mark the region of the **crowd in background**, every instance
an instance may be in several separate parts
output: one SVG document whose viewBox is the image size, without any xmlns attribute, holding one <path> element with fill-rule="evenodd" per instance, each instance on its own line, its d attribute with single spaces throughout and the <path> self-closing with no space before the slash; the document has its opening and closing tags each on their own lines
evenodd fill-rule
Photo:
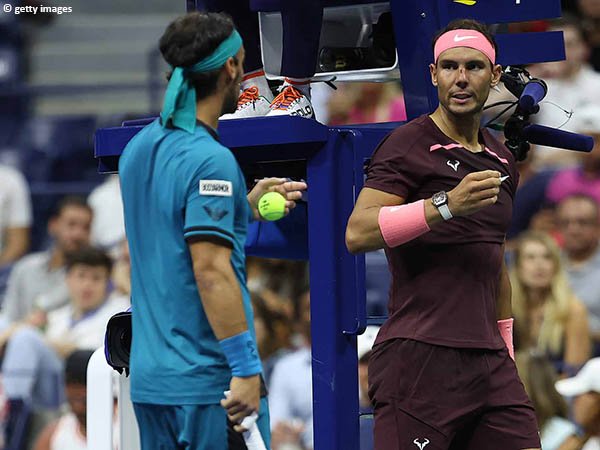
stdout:
<svg viewBox="0 0 600 450">
<path fill-rule="evenodd" d="M 517 367 L 537 410 L 544 450 L 600 449 L 600 222 L 600 0 L 578 0 L 564 5 L 572 15 L 555 22 L 518 25 L 522 30 L 562 30 L 565 35 L 567 61 L 532 65 L 527 70 L 548 82 L 549 93 L 536 120 L 543 124 L 592 135 L 596 143 L 590 155 L 535 146 L 520 167 L 520 182 L 512 225 L 505 245 L 511 278 Z M 27 180 L 16 168 L 0 165 L 0 328 L 2 420 L 10 438 L 22 435 L 31 449 L 85 449 L 85 367 L 92 351 L 103 345 L 107 318 L 129 306 L 129 258 L 124 231 L 117 175 L 109 176 L 85 198 L 71 195 L 60 199 L 45 220 L 49 246 L 31 245 L 30 230 L 34 224 Z M 274 450 L 300 450 L 312 448 L 312 426 L 310 304 L 308 266 L 306 262 L 247 258 L 248 283 L 254 308 L 257 339 L 268 387 Z M 406 120 L 406 113 L 400 84 L 353 83 L 340 85 L 337 91 L 325 94 L 317 103 L 325 109 L 317 115 L 333 125 Z M 383 251 L 367 255 L 367 310 L 373 316 L 385 315 L 389 277 Z M 371 326 L 359 341 L 360 410 L 368 414 L 370 407 L 366 391 L 366 362 L 378 328 Z M 507 93 L 495 92 L 493 102 Z"/>
</svg>

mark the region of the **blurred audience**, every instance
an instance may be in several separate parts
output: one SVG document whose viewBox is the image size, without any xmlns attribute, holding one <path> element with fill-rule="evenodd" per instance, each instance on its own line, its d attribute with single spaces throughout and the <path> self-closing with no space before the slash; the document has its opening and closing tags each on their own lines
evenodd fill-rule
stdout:
<svg viewBox="0 0 600 450">
<path fill-rule="evenodd" d="M 254 324 L 259 354 L 261 358 L 263 366 L 263 374 L 268 387 L 274 366 L 279 359 L 290 351 L 290 340 L 292 332 L 291 327 L 291 322 L 288 317 L 279 311 L 275 310 L 269 309 L 265 300 L 257 294 L 251 294 L 254 313 Z"/>
<path fill-rule="evenodd" d="M 88 203 L 93 211 L 93 219 L 91 229 L 91 244 L 109 251 L 115 257 L 118 253 L 118 249 L 125 237 L 125 230 L 123 208 L 119 180 L 119 176 L 115 174 L 108 176 L 105 181 L 91 192 L 88 198 Z"/>
<path fill-rule="evenodd" d="M 552 239 L 545 234 L 530 232 L 522 235 L 515 250 L 514 266 L 511 271 L 512 297 L 512 304 L 515 321 L 515 350 L 535 350 L 549 357 L 560 374 L 569 375 L 575 373 L 586 362 L 590 355 L 590 334 L 585 306 L 575 296 L 569 285 L 561 264 L 559 249 Z"/>
<path fill-rule="evenodd" d="M 581 428 L 581 433 L 579 433 L 579 438 L 578 446 L 572 447 L 573 450 L 600 450 L 600 358 L 594 358 L 586 363 L 579 373 L 576 376 L 569 379 L 559 380 L 556 384 L 556 388 L 558 392 L 565 396 L 573 399 L 573 419 Z"/>
<path fill-rule="evenodd" d="M 40 435 L 36 442 L 34 450 L 87 450 L 86 432 L 87 366 L 93 351 L 87 350 L 79 350 L 70 354 L 66 360 L 64 369 L 66 398 L 69 406 L 69 411 L 65 413 L 57 420 L 47 425 Z"/>
<path fill-rule="evenodd" d="M 44 314 L 68 303 L 69 298 L 65 280 L 65 259 L 67 253 L 78 250 L 89 243 L 92 212 L 85 200 L 78 197 L 66 197 L 60 201 L 48 222 L 48 232 L 53 240 L 53 244 L 48 250 L 27 255 L 14 265 L 9 278 L 7 289 L 0 314 L 0 329 L 4 328 L 9 324 L 24 320 L 36 324 Z"/>
<path fill-rule="evenodd" d="M 127 302 L 130 302 L 131 288 L 131 265 L 129 249 L 127 240 L 125 238 L 120 244 L 116 250 L 118 254 L 113 266 L 112 277 L 111 276 L 113 290 L 111 294 L 111 298 L 119 298 Z"/>
<path fill-rule="evenodd" d="M 56 411 L 64 401 L 63 360 L 75 350 L 95 350 L 103 345 L 106 325 L 111 316 L 127 307 L 122 301 L 107 301 L 112 263 L 108 255 L 100 250 L 90 247 L 69 254 L 66 264 L 66 279 L 70 301 L 68 305 L 48 313 L 46 322 L 38 324 L 39 328 L 23 324 L 11 327 L 2 364 L 3 385 L 9 405 L 9 417 L 14 414 L 22 415 L 22 408 L 11 409 L 11 405 L 25 405 L 28 411 L 38 412 L 49 411 Z"/>
<path fill-rule="evenodd" d="M 312 373 L 310 321 L 310 294 L 307 290 L 299 299 L 296 319 L 297 331 L 301 337 L 298 348 L 278 360 L 274 367 L 269 386 L 269 409 L 272 433 L 271 445 L 273 450 L 309 450 L 313 448 L 312 399 Z"/>
<path fill-rule="evenodd" d="M 585 304 L 589 314 L 590 329 L 595 343 L 595 352 L 599 351 L 600 343 L 600 224 L 600 213 L 598 203 L 590 197 L 579 195 L 573 195 L 561 201 L 557 206 L 557 220 L 563 243 L 563 260 L 570 284 L 577 297 Z"/>
<path fill-rule="evenodd" d="M 590 54 L 589 48 L 586 43 L 580 20 L 575 17 L 565 15 L 564 17 L 553 22 L 549 26 L 549 31 L 563 31 L 565 41 L 566 59 L 562 61 L 532 65 L 529 69 L 532 75 L 544 79 L 548 84 L 548 95 L 542 103 L 540 112 L 532 118 L 541 124 L 553 127 L 561 127 L 569 131 L 576 131 L 580 129 L 579 120 L 579 111 L 589 105 L 600 105 L 600 75 L 591 68 L 588 62 Z M 535 152 L 536 166 L 567 166 L 577 164 L 578 156 L 576 152 L 540 147 Z M 572 119 L 568 120 L 568 114 L 573 111 Z"/>
<path fill-rule="evenodd" d="M 403 95 L 398 83 L 381 83 L 364 82 L 360 83 L 348 83 L 341 85 L 335 93 L 329 98 L 329 125 L 361 124 L 386 122 L 405 121 L 407 118 Z"/>
<path fill-rule="evenodd" d="M 577 0 L 578 11 L 582 19 L 582 26 L 586 36 L 586 39 L 589 45 L 591 53 L 590 58 L 590 62 L 592 66 L 596 71 L 600 71 L 600 1 L 596 0 Z"/>
<path fill-rule="evenodd" d="M 588 195 L 600 203 L 600 103 L 590 106 L 577 111 L 579 115 L 577 132 L 593 136 L 595 145 L 591 153 L 587 154 L 582 154 L 573 152 L 579 159 L 580 163 L 576 167 L 559 170 L 552 178 L 547 186 L 546 197 L 548 201 L 555 204 L 572 194 L 583 194 Z"/>
<path fill-rule="evenodd" d="M 568 419 L 568 405 L 562 396 L 557 392 L 555 385 L 557 375 L 551 363 L 545 356 L 528 351 L 518 352 L 515 358 L 520 377 L 535 409 L 543 450 L 575 450 L 579 440 L 577 436 L 577 426 Z"/>
<path fill-rule="evenodd" d="M 281 313 L 290 320 L 294 319 L 296 305 L 293 299 L 298 299 L 308 288 L 308 264 L 304 261 L 297 261 L 251 257 L 247 257 L 247 271 L 248 287 L 251 293 L 256 293 L 264 300 L 267 307 L 272 311 Z"/>
<path fill-rule="evenodd" d="M 0 270 L 5 266 L 12 264 L 28 251 L 30 240 L 30 231 L 32 220 L 31 203 L 29 189 L 25 178 L 16 170 L 8 166 L 0 165 Z"/>
<path fill-rule="evenodd" d="M 513 206 L 513 215 L 507 237 L 509 241 L 507 248 L 512 249 L 514 242 L 511 242 L 523 232 L 527 230 L 551 233 L 555 228 L 555 217 L 553 205 L 547 202 L 546 195 L 547 187 L 558 169 L 550 168 L 536 170 L 533 163 L 536 148 L 534 145 L 527 159 L 517 164 L 520 176 L 519 182 Z"/>
</svg>

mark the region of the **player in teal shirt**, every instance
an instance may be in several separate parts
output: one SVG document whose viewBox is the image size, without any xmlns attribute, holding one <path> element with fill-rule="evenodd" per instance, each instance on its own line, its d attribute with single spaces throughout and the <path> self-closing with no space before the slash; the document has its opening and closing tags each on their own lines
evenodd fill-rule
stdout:
<svg viewBox="0 0 600 450">
<path fill-rule="evenodd" d="M 119 163 L 126 229 L 131 253 L 132 303 L 131 395 L 140 429 L 142 449 L 214 449 L 241 448 L 232 443 L 238 436 L 227 435 L 227 417 L 239 432 L 241 419 L 255 411 L 259 411 L 258 424 L 267 446 L 269 441 L 267 404 L 264 396 L 259 403 L 261 365 L 256 347 L 250 298 L 246 283 L 244 246 L 248 221 L 258 217 L 256 204 L 264 193 L 275 190 L 288 197 L 287 207 L 291 209 L 307 185 L 278 178 L 262 180 L 248 195 L 243 175 L 231 151 L 220 144 L 216 130 L 219 115 L 235 110 L 243 68 L 244 49 L 230 19 L 222 14 L 189 13 L 170 24 L 160 41 L 161 53 L 173 68 L 161 117 L 144 128 L 126 146 Z M 225 390 L 231 390 L 231 398 L 224 400 Z"/>
</svg>

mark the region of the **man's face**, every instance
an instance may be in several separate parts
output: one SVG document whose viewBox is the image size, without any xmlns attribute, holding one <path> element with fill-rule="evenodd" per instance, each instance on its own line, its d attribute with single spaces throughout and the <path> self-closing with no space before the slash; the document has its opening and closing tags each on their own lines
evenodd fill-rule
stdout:
<svg viewBox="0 0 600 450">
<path fill-rule="evenodd" d="M 572 26 L 568 25 L 562 28 L 550 28 L 549 31 L 562 31 L 564 36 L 565 52 L 565 60 L 543 64 L 548 67 L 550 76 L 554 78 L 566 78 L 577 72 L 581 66 L 589 59 L 589 50 L 579 30 Z"/>
<path fill-rule="evenodd" d="M 84 429 L 86 426 L 86 386 L 78 383 L 67 383 L 65 387 L 67 400 L 71 410 Z"/>
<path fill-rule="evenodd" d="M 106 297 L 109 278 L 109 274 L 107 270 L 104 266 L 90 266 L 82 264 L 76 264 L 69 269 L 66 279 L 70 297 L 75 307 L 84 312 L 93 310 L 102 305 Z"/>
<path fill-rule="evenodd" d="M 490 88 L 498 83 L 501 73 L 501 67 L 497 65 L 492 67 L 488 58 L 478 50 L 462 47 L 448 49 L 439 56 L 437 64 L 430 64 L 430 70 L 433 84 L 438 87 L 438 94 L 440 103 L 445 110 L 456 116 L 466 116 L 475 114 L 481 111 L 489 95 Z"/>
<path fill-rule="evenodd" d="M 560 203 L 557 208 L 557 215 L 559 228 L 563 236 L 564 242 L 564 248 L 567 254 L 575 254 L 594 249 L 598 245 L 599 236 L 598 210 L 592 199 L 580 198 L 567 198 Z"/>
<path fill-rule="evenodd" d="M 237 108 L 238 99 L 240 94 L 240 84 L 244 73 L 243 64 L 245 57 L 245 51 L 243 45 L 236 55 L 237 64 L 235 66 L 235 73 L 232 81 L 230 78 L 230 83 L 227 87 L 222 109 L 222 114 L 229 114 L 235 112 Z"/>
<path fill-rule="evenodd" d="M 600 434 L 600 393 L 590 392 L 575 398 L 573 405 L 573 412 L 575 421 L 584 428 L 586 432 L 597 435 Z"/>
<path fill-rule="evenodd" d="M 69 252 L 80 249 L 84 246 L 89 244 L 92 215 L 88 209 L 78 206 L 66 206 L 57 217 L 51 219 L 48 226 L 50 235 L 56 240 L 57 247 L 64 252 Z"/>
</svg>

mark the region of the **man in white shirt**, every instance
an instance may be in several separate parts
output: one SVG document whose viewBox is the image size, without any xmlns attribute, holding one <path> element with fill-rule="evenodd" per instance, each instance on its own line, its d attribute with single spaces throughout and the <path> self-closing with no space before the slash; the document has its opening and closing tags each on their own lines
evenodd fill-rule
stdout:
<svg viewBox="0 0 600 450">
<path fill-rule="evenodd" d="M 4 389 L 9 402 L 18 399 L 28 405 L 32 410 L 57 408 L 64 402 L 63 359 L 76 350 L 95 350 L 103 345 L 106 325 L 111 316 L 129 306 L 123 302 L 107 301 L 109 282 L 112 263 L 107 254 L 100 250 L 92 248 L 85 248 L 70 254 L 67 263 L 67 283 L 71 300 L 70 304 L 48 314 L 45 333 L 29 325 L 24 325 L 14 330 L 8 341 L 2 365 Z"/>
<path fill-rule="evenodd" d="M 8 166 L 0 165 L 0 269 L 13 263 L 26 253 L 29 247 L 30 238 L 29 234 L 32 220 L 30 194 L 26 180 L 18 171 Z"/>
<path fill-rule="evenodd" d="M 545 80 L 548 86 L 548 94 L 542 103 L 540 112 L 533 117 L 538 123 L 552 127 L 560 127 L 565 130 L 576 132 L 580 129 L 578 110 L 590 105 L 600 105 L 600 74 L 594 71 L 588 63 L 590 51 L 578 20 L 568 15 L 550 24 L 549 31 L 563 31 L 565 43 L 566 59 L 562 61 L 533 65 L 531 69 L 531 74 Z M 579 162 L 579 155 L 575 152 L 544 147 L 536 147 L 534 154 L 534 161 L 541 166 L 563 166 L 574 165 Z M 573 112 L 573 117 L 568 121 L 568 116 L 564 110 Z"/>
<path fill-rule="evenodd" d="M 93 211 L 93 218 L 91 232 L 91 243 L 112 253 L 114 249 L 117 250 L 121 243 L 125 238 L 125 231 L 123 207 L 119 180 L 119 176 L 115 174 L 110 176 L 100 185 L 91 192 L 88 198 L 88 203 Z"/>
<path fill-rule="evenodd" d="M 575 422 L 582 428 L 581 438 L 582 450 L 600 450 L 600 358 L 593 358 L 586 363 L 576 376 L 571 378 L 560 380 L 556 383 L 556 389 L 562 396 L 573 398 L 573 414 Z"/>
<path fill-rule="evenodd" d="M 67 288 L 65 284 L 65 271 L 64 267 L 66 254 L 89 244 L 92 212 L 85 200 L 77 197 L 66 197 L 58 205 L 55 212 L 49 220 L 48 225 L 48 232 L 54 241 L 52 246 L 49 250 L 28 255 L 15 264 L 9 277 L 7 289 L 0 313 L 0 329 L 5 330 L 9 325 L 24 321 L 28 321 L 37 326 L 45 313 L 64 305 L 68 303 L 69 298 Z M 0 346 L 6 340 L 0 335 Z"/>
</svg>

